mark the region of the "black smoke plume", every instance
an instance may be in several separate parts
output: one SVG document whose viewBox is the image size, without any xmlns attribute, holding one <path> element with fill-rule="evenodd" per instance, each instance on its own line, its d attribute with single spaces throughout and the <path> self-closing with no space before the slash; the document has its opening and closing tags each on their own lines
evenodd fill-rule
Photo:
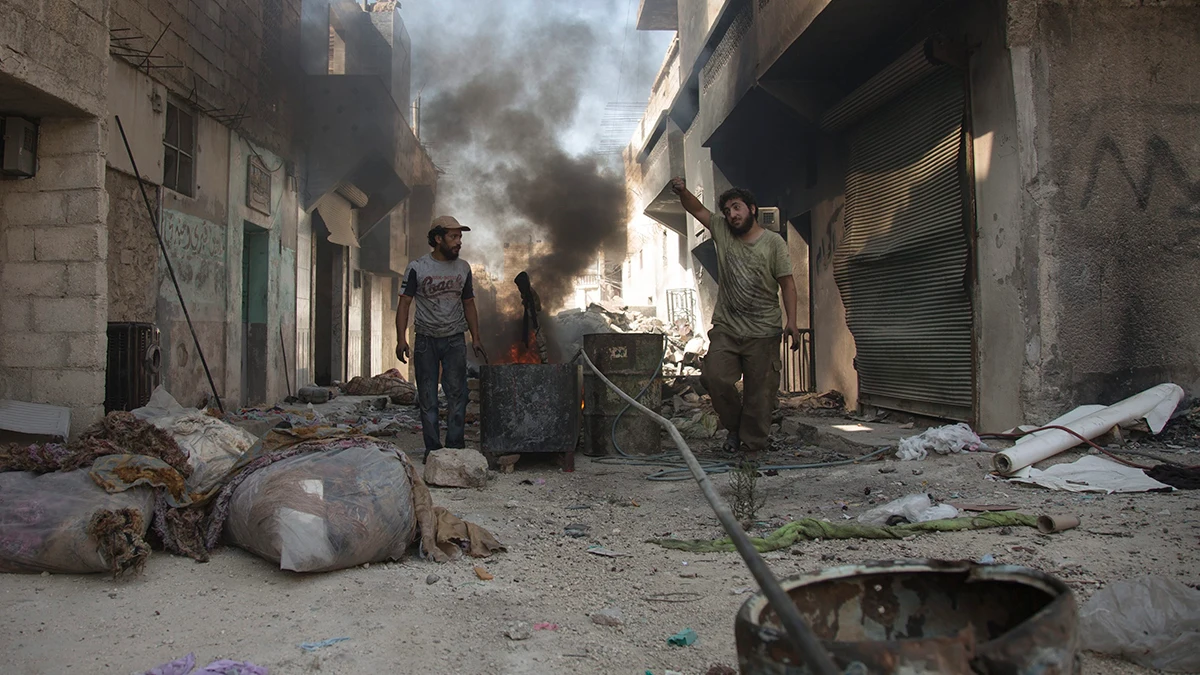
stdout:
<svg viewBox="0 0 1200 675">
<path fill-rule="evenodd" d="M 526 269 L 547 311 L 561 307 L 572 291 L 574 278 L 586 271 L 602 250 L 623 253 L 628 207 L 620 163 L 596 155 L 572 154 L 563 147 L 562 132 L 571 125 L 580 107 L 581 94 L 600 46 L 594 28 L 580 21 L 552 19 L 524 31 L 520 45 L 493 36 L 479 41 L 464 40 L 454 58 L 442 54 L 441 67 L 422 73 L 437 90 L 422 101 L 421 134 L 435 161 L 447 172 L 439 187 L 439 211 L 454 215 L 473 229 L 465 241 L 463 257 L 483 257 L 503 297 L 512 298 L 508 288 L 519 269 L 500 269 L 504 243 L 527 245 L 531 239 L 543 241 L 544 253 L 535 250 Z M 489 308 L 481 296 L 479 303 L 486 345 L 495 353 L 520 338 L 520 306 L 507 302 Z M 451 82 L 436 82 L 441 70 Z"/>
</svg>

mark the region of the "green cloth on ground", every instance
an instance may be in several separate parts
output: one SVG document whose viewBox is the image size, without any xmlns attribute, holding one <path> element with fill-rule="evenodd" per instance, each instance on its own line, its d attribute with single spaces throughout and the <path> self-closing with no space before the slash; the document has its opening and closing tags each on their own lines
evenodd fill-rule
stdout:
<svg viewBox="0 0 1200 675">
<path fill-rule="evenodd" d="M 758 552 L 767 552 L 783 549 L 803 540 L 826 539 L 899 539 L 929 532 L 945 532 L 1009 526 L 1037 527 L 1037 517 L 1017 512 L 1007 511 L 984 513 L 973 516 L 889 526 L 870 525 L 856 522 L 834 523 L 808 518 L 787 523 L 764 538 L 750 538 Z M 719 552 L 732 552 L 737 551 L 729 537 L 713 540 L 654 539 L 649 541 L 667 548 L 696 553 Z"/>
</svg>

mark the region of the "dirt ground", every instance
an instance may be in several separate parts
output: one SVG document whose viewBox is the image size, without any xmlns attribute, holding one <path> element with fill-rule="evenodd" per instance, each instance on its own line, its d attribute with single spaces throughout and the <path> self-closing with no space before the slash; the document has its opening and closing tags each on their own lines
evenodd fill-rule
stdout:
<svg viewBox="0 0 1200 675">
<path fill-rule="evenodd" d="M 136 673 L 194 651 L 201 665 L 220 658 L 247 659 L 279 675 L 295 673 L 556 673 L 703 674 L 714 664 L 736 665 L 732 620 L 754 582 L 736 553 L 690 555 L 645 542 L 651 537 L 719 537 L 721 528 L 693 482 L 651 482 L 646 467 L 604 464 L 579 456 L 575 473 L 563 473 L 551 459 L 523 459 L 514 474 L 498 475 L 482 490 L 433 489 L 436 502 L 492 530 L 509 549 L 487 561 L 462 560 L 442 565 L 417 559 L 314 575 L 288 573 L 237 549 L 224 548 L 205 564 L 155 551 L 143 576 L 122 582 L 99 576 L 0 575 L 0 648 L 11 674 Z M 909 558 L 976 559 L 990 553 L 999 562 L 1027 565 L 1064 578 L 1082 602 L 1103 584 L 1151 573 L 1200 583 L 1200 494 L 1186 492 L 1116 496 L 1065 494 L 987 479 L 987 455 L 934 456 L 922 462 L 885 461 L 785 473 L 760 479 L 764 530 L 805 515 L 839 521 L 868 509 L 866 490 L 879 500 L 924 490 L 940 498 L 977 503 L 1011 503 L 1030 513 L 1074 513 L 1083 519 L 1079 529 L 1050 536 L 1025 528 L 932 534 L 905 541 L 828 541 L 804 543 L 765 556 L 778 577 L 865 560 Z M 1084 654 L 1083 673 L 1150 673 L 1122 661 Z M 504 635 L 515 622 L 558 624 L 518 642 Z M 623 627 L 595 625 L 588 616 L 606 608 L 620 609 Z M 688 647 L 668 647 L 667 638 L 683 628 L 694 628 L 700 640 Z M 419 462 L 420 435 L 404 432 L 394 440 Z M 298 645 L 339 636 L 350 639 L 307 654 Z M 628 555 L 610 559 L 587 553 L 593 543 Z M 588 537 L 567 537 L 564 527 L 585 524 Z M 471 568 L 482 563 L 495 579 L 482 582 Z M 657 601 L 670 592 L 677 601 Z M 724 490 L 727 476 L 715 481 Z"/>
</svg>

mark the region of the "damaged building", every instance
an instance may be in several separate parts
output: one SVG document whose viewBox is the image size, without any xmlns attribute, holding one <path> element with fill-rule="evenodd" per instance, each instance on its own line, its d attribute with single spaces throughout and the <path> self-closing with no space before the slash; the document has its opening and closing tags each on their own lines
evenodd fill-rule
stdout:
<svg viewBox="0 0 1200 675">
<path fill-rule="evenodd" d="M 627 172 L 644 216 L 664 225 L 681 248 L 696 249 L 704 235 L 669 192 L 669 177 L 680 174 L 708 208 L 732 184 L 751 189 L 789 244 L 797 281 L 800 327 L 811 329 L 810 388 L 843 391 L 850 405 L 873 406 L 972 422 L 981 428 L 1002 429 L 1086 402 L 1112 402 L 1166 380 L 1179 383 L 1193 396 L 1200 390 L 1200 323 L 1191 307 L 1200 289 L 1196 245 L 1200 164 L 1195 132 L 1200 104 L 1191 65 L 1200 60 L 1200 7 L 1195 3 L 1068 2 L 1057 0 L 925 1 L 643 0 L 638 28 L 677 32 L 641 127 L 626 153 Z M 676 266 L 694 270 L 703 316 L 712 305 L 712 279 L 695 258 L 682 257 Z"/>
<path fill-rule="evenodd" d="M 75 431 L 112 409 L 134 406 L 159 382 L 187 406 L 205 402 L 214 388 L 228 408 L 279 400 L 301 385 L 384 370 L 394 364 L 394 319 L 400 276 L 412 252 L 424 253 L 424 230 L 431 217 L 438 173 L 417 138 L 410 101 L 411 44 L 397 2 L 361 3 L 350 0 L 239 0 L 173 3 L 150 0 L 24 2 L 0 0 L 0 116 L 4 121 L 4 180 L 0 181 L 0 398 L 69 407 Z M 410 222 L 423 234 L 410 239 Z"/>
</svg>

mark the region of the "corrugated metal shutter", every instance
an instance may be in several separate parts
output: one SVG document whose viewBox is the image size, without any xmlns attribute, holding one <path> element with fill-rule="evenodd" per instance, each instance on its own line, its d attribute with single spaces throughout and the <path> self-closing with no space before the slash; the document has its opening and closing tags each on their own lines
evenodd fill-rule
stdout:
<svg viewBox="0 0 1200 675">
<path fill-rule="evenodd" d="M 860 397 L 868 403 L 957 419 L 970 419 L 973 406 L 973 327 L 968 281 L 969 242 L 964 224 L 964 93 L 961 72 L 942 67 L 849 130 L 851 150 L 846 189 L 844 242 L 835 255 L 834 269 L 857 350 Z"/>
</svg>

